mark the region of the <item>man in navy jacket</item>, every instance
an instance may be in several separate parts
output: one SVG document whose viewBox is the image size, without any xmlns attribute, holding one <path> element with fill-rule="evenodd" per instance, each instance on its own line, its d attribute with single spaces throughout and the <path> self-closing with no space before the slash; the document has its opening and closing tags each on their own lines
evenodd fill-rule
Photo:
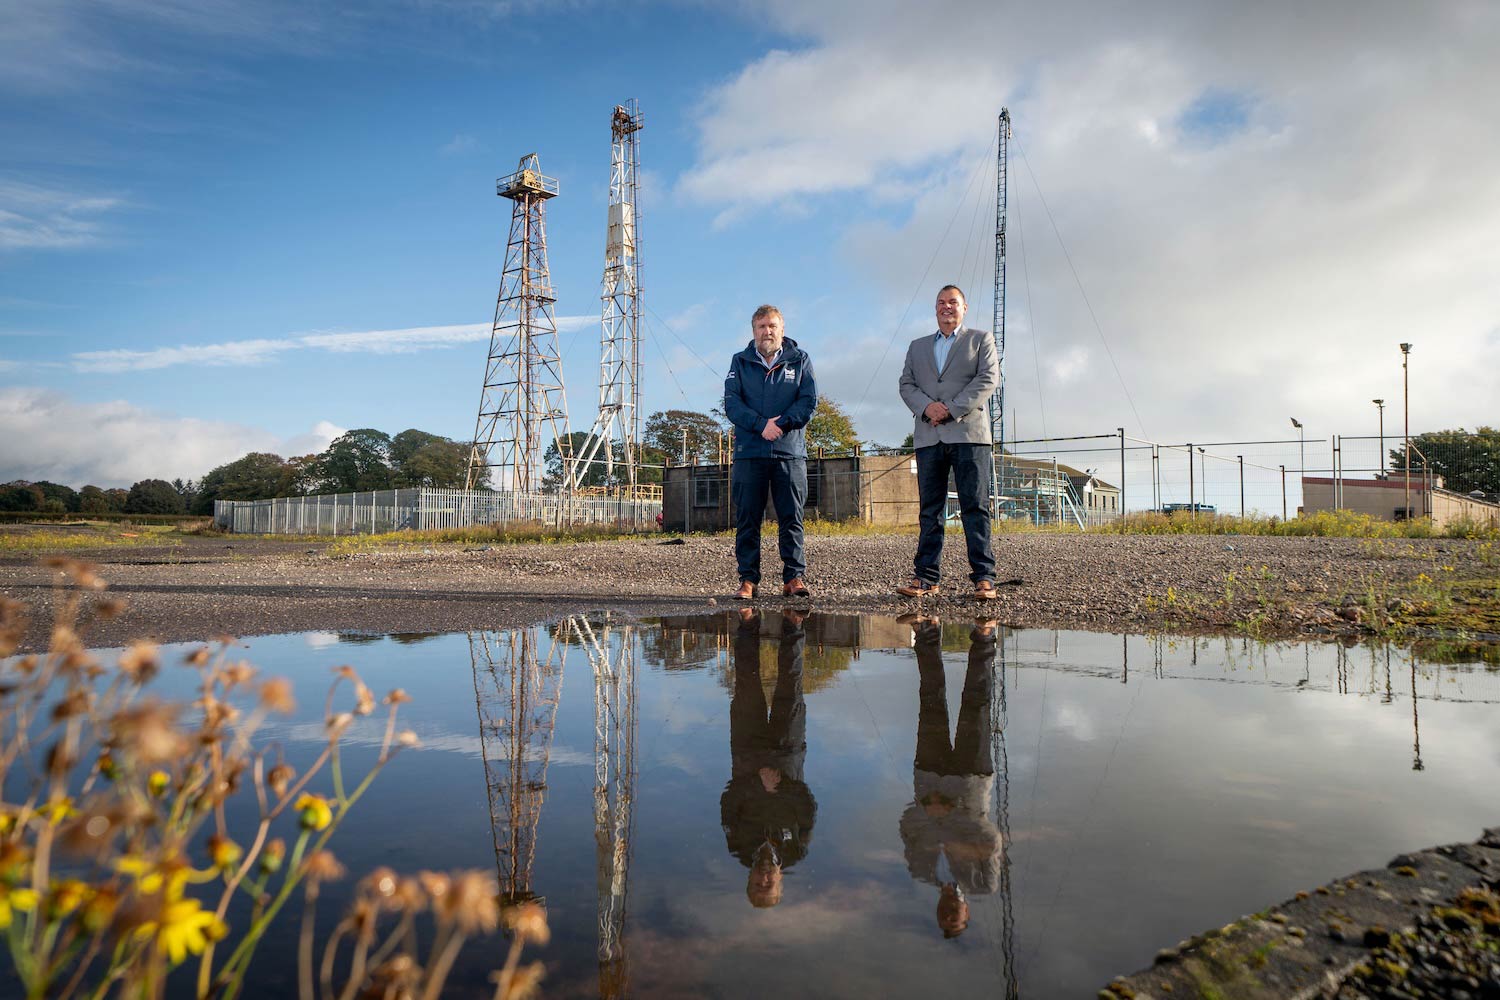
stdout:
<svg viewBox="0 0 1500 1000">
<path fill-rule="evenodd" d="M 816 390 L 811 358 L 792 340 L 785 338 L 783 314 L 773 305 L 761 305 L 752 316 L 753 339 L 746 349 L 733 356 L 725 383 L 724 412 L 735 427 L 731 498 L 736 512 L 736 553 L 740 583 L 738 599 L 753 599 L 760 579 L 760 530 L 769 493 L 776 509 L 780 556 L 783 563 L 783 595 L 806 597 L 802 512 L 807 490 L 805 428 L 816 406 Z"/>
</svg>

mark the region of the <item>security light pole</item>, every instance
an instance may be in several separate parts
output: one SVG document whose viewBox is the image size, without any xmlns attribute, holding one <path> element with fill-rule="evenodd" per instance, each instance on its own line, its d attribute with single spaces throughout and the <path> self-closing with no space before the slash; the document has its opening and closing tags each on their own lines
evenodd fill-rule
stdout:
<svg viewBox="0 0 1500 1000">
<path fill-rule="evenodd" d="M 1408 521 L 1411 517 L 1410 493 L 1411 475 L 1411 453 L 1409 419 L 1409 356 L 1412 344 L 1402 342 L 1399 346 L 1403 356 L 1403 399 L 1404 421 L 1405 485 L 1404 515 Z"/>
<path fill-rule="evenodd" d="M 1299 431 L 1299 495 L 1302 499 L 1302 505 L 1305 509 L 1305 431 L 1302 423 L 1296 417 L 1290 417 L 1291 423 Z"/>
<path fill-rule="evenodd" d="M 1377 398 L 1371 401 L 1377 406 L 1379 414 L 1379 425 L 1380 455 L 1381 466 L 1379 471 L 1384 474 L 1386 465 L 1386 455 L 1384 447 L 1383 424 L 1383 412 L 1385 400 Z"/>
<path fill-rule="evenodd" d="M 1201 478 L 1202 486 L 1203 504 L 1206 504 L 1207 489 L 1206 472 L 1206 453 L 1204 447 L 1198 447 L 1202 472 Z"/>
</svg>

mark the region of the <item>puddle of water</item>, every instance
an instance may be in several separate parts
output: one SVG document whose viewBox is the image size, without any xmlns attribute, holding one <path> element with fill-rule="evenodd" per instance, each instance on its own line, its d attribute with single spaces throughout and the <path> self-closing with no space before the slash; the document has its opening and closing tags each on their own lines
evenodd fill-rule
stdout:
<svg viewBox="0 0 1500 1000">
<path fill-rule="evenodd" d="M 319 633 L 249 640 L 248 660 L 297 681 L 299 714 L 272 731 L 294 763 L 312 759 L 321 743 L 321 688 L 328 666 L 351 662 L 377 691 L 403 686 L 415 699 L 403 712 L 424 745 L 392 763 L 332 842 L 350 872 L 481 867 L 497 871 L 507 893 L 544 897 L 554 935 L 545 951 L 547 996 L 702 997 L 921 995 L 944 990 L 1043 997 L 1089 995 L 1113 975 L 1145 966 L 1159 947 L 1410 849 L 1474 837 L 1500 820 L 1500 672 L 1479 665 L 1426 663 L 1399 649 L 999 630 L 987 637 L 970 622 L 912 626 L 879 616 L 791 616 L 769 611 L 744 621 L 734 613 L 630 625 L 596 616 L 518 632 L 358 637 Z M 296 920 L 282 921 L 252 970 L 252 995 L 290 987 Z M 468 946 L 450 982 L 454 995 L 489 995 L 486 974 L 504 961 L 497 938 Z M 366 719 L 349 736 L 349 766 L 357 773 L 373 755 L 381 727 Z M 348 884 L 323 890 L 330 924 Z M 187 694 L 186 671 L 162 679 Z"/>
</svg>

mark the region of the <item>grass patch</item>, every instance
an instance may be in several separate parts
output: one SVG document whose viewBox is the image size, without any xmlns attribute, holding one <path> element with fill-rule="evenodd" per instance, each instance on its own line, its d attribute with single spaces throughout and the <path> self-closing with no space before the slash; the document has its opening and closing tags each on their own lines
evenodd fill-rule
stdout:
<svg viewBox="0 0 1500 1000">
<path fill-rule="evenodd" d="M 69 530 L 0 531 L 0 551 L 62 551 L 101 548 L 152 546 L 175 546 L 183 544 L 176 526 L 168 524 L 137 525 L 126 523 L 101 524 L 90 522 L 78 522 Z"/>
<path fill-rule="evenodd" d="M 611 540 L 636 536 L 640 534 L 611 526 L 578 526 L 558 528 L 537 522 L 512 522 L 504 524 L 475 526 L 450 529 L 408 530 L 377 534 L 345 535 L 330 544 L 325 551 L 329 556 L 341 556 L 388 549 L 404 549 L 443 545 L 500 545 L 534 543 L 564 543 Z"/>
<path fill-rule="evenodd" d="M 1157 512 L 1142 512 L 1130 514 L 1097 529 L 1103 533 L 1160 535 L 1175 534 L 1348 537 L 1359 538 L 1500 538 L 1500 529 L 1476 522 L 1460 521 L 1438 528 L 1427 518 L 1401 522 L 1387 521 L 1347 510 L 1316 512 L 1285 521 L 1274 517 L 1238 517 L 1232 515 L 1178 512 L 1169 515 Z"/>
</svg>

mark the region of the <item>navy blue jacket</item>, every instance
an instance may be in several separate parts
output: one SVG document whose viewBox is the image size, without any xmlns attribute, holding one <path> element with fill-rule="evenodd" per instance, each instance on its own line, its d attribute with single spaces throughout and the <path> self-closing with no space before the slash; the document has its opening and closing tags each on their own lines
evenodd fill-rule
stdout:
<svg viewBox="0 0 1500 1000">
<path fill-rule="evenodd" d="M 734 355 L 725 381 L 724 412 L 735 427 L 734 458 L 806 458 L 804 427 L 812 417 L 817 400 L 813 367 L 809 357 L 791 338 L 784 338 L 780 355 L 769 371 L 760 358 L 753 340 L 745 350 Z M 779 417 L 777 424 L 785 433 L 774 442 L 760 437 L 768 418 Z"/>
</svg>

